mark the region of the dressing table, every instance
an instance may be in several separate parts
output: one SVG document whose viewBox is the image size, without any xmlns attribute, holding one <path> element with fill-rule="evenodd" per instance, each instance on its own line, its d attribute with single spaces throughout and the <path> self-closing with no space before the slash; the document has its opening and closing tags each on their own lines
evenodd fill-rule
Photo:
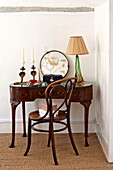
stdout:
<svg viewBox="0 0 113 170">
<path fill-rule="evenodd" d="M 19 104 L 22 103 L 22 107 L 23 121 L 23 135 L 25 138 L 26 134 L 25 117 L 25 102 L 33 101 L 38 98 L 40 99 L 44 99 L 45 97 L 45 91 L 46 87 L 28 86 L 30 87 L 26 86 L 16 85 L 12 84 L 11 86 L 10 84 L 10 98 L 12 113 L 12 141 L 10 147 L 14 147 L 15 135 L 15 119 L 16 109 Z M 88 121 L 89 107 L 91 103 L 92 98 L 93 98 L 92 94 L 93 90 L 92 88 L 93 88 L 92 84 L 86 83 L 82 86 L 76 86 L 74 90 L 72 98 L 72 102 L 78 102 L 84 106 L 84 117 L 85 135 L 85 146 L 88 146 L 88 138 L 87 140 L 88 134 Z M 62 99 L 63 98 L 62 93 L 60 97 L 56 91 L 56 98 Z"/>
<path fill-rule="evenodd" d="M 17 105 L 18 106 L 21 102 L 22 106 L 23 124 L 23 137 L 27 136 L 26 135 L 25 110 L 25 103 L 33 101 L 38 98 L 39 99 L 44 99 L 45 97 L 45 90 L 47 86 L 41 86 L 35 85 L 29 86 L 22 84 L 17 84 L 13 83 L 15 84 L 11 84 L 9 88 L 10 88 L 10 99 L 12 114 L 12 139 L 11 143 L 9 147 L 14 147 L 15 139 L 15 118 Z M 89 83 L 84 83 L 84 85 L 80 86 L 75 86 L 72 97 L 72 101 L 70 102 L 79 102 L 84 108 L 84 124 L 85 142 L 85 146 L 89 146 L 88 141 L 88 121 L 89 109 L 91 102 L 91 101 L 93 98 L 93 85 Z M 68 69 L 68 64 L 67 59 L 66 57 L 66 62 L 63 58 L 61 61 L 61 66 L 57 68 L 57 71 L 60 67 L 62 68 L 61 70 L 66 76 Z M 56 63 L 59 63 L 59 59 L 57 60 L 56 60 L 52 58 L 52 63 L 51 72 L 53 68 L 54 72 L 56 70 L 55 66 L 57 66 Z M 56 90 L 56 94 L 55 98 L 57 99 L 61 99 L 63 98 L 63 94 L 59 94 Z M 45 61 L 47 62 L 51 62 L 46 58 L 44 62 L 43 61 L 43 65 Z M 66 63 L 66 65 L 63 70 L 64 63 Z M 55 52 L 59 52 L 56 50 L 52 51 Z M 51 63 L 48 63 L 48 67 L 49 65 Z M 50 68 L 49 66 L 46 70 L 46 72 L 48 68 Z M 49 52 L 45 53 L 48 54 L 48 53 Z M 43 58 L 45 56 L 44 54 Z M 44 64 L 43 66 L 45 67 Z M 66 72 L 63 71 L 65 70 Z M 42 68 L 42 65 L 41 66 Z M 76 112 L 75 113 L 76 115 Z"/>
</svg>

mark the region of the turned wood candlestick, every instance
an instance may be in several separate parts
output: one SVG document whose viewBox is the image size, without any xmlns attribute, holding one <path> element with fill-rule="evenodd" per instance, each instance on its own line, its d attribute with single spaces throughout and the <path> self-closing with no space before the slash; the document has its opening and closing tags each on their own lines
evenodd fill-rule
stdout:
<svg viewBox="0 0 113 170">
<path fill-rule="evenodd" d="M 22 70 L 19 74 L 19 75 L 21 78 L 21 83 L 23 83 L 23 79 L 26 73 L 23 71 L 25 70 L 24 66 L 21 68 L 19 69 Z"/>
<path fill-rule="evenodd" d="M 33 71 L 31 71 L 31 75 L 33 76 L 33 80 L 35 80 L 35 77 L 37 73 L 35 70 L 35 68 L 36 68 L 33 64 L 31 68 Z"/>
</svg>

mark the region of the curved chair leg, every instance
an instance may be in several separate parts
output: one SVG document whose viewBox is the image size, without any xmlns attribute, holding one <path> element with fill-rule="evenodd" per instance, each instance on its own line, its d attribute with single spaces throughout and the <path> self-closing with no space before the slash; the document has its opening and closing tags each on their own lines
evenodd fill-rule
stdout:
<svg viewBox="0 0 113 170">
<path fill-rule="evenodd" d="M 53 121 L 50 126 L 51 126 L 51 133 L 52 147 L 53 156 L 55 164 L 56 165 L 58 165 L 57 156 L 56 156 L 55 143 L 54 137 L 53 126 Z"/>
<path fill-rule="evenodd" d="M 79 155 L 78 151 L 75 145 L 73 138 L 70 124 L 70 120 L 68 116 L 67 118 L 67 122 L 69 135 L 71 142 L 71 143 L 76 154 L 77 155 Z"/>
<path fill-rule="evenodd" d="M 51 130 L 51 126 L 49 122 L 49 133 L 48 138 L 48 142 L 47 146 L 50 147 L 51 137 L 51 132 L 50 134 Z"/>
<path fill-rule="evenodd" d="M 28 122 L 28 143 L 26 151 L 24 154 L 24 156 L 27 156 L 28 153 L 31 145 L 31 121 L 29 117 Z"/>
</svg>

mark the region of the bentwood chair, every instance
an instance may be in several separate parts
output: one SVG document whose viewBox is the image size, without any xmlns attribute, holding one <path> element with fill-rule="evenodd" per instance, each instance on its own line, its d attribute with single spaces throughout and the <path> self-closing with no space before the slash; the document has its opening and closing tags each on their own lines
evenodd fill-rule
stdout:
<svg viewBox="0 0 113 170">
<path fill-rule="evenodd" d="M 58 164 L 56 153 L 55 145 L 54 132 L 57 132 L 65 130 L 67 127 L 68 129 L 69 135 L 71 142 L 73 148 L 77 156 L 78 154 L 78 152 L 74 142 L 71 130 L 70 121 L 70 110 L 72 94 L 76 83 L 76 79 L 72 77 L 73 78 L 68 78 L 59 80 L 54 82 L 49 85 L 48 86 L 45 91 L 45 95 L 47 107 L 47 109 L 46 113 L 42 116 L 41 115 L 39 111 L 39 110 L 32 112 L 29 114 L 28 123 L 28 142 L 26 151 L 24 155 L 25 157 L 28 153 L 30 148 L 31 142 L 31 129 L 42 132 L 48 132 L 48 142 L 47 146 L 49 147 L 51 142 L 52 146 L 52 151 L 55 165 L 59 165 Z M 53 111 L 52 108 L 53 99 L 58 99 L 58 95 L 62 99 L 61 103 L 58 105 L 57 109 Z M 41 123 L 49 123 L 48 130 L 38 129 L 36 125 Z M 58 129 L 54 129 L 53 127 L 53 123 L 58 123 L 62 125 L 63 125 L 63 127 Z M 65 122 L 62 120 L 66 119 L 67 121 Z M 63 106 L 63 110 L 62 108 Z"/>
</svg>

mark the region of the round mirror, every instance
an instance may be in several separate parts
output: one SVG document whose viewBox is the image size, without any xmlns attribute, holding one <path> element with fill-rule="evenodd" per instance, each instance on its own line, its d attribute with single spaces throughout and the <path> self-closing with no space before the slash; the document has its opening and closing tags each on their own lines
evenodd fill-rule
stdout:
<svg viewBox="0 0 113 170">
<path fill-rule="evenodd" d="M 67 58 L 65 54 L 60 51 L 56 50 L 50 50 L 52 51 L 47 51 L 42 57 L 40 63 L 40 68 L 43 75 L 62 75 L 64 77 L 68 72 L 69 67 L 69 63 Z"/>
</svg>

